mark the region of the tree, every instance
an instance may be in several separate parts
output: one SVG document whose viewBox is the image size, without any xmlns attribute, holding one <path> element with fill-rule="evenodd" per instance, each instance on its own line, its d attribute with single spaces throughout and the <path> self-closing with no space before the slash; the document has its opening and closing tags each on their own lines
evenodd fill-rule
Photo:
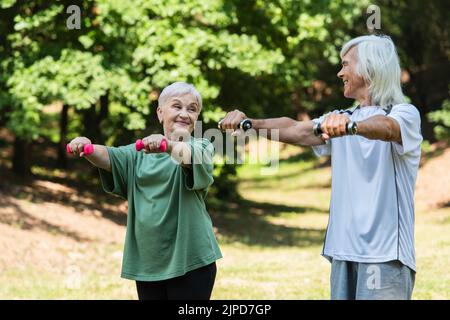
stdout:
<svg viewBox="0 0 450 320">
<path fill-rule="evenodd" d="M 158 1 L 139 1 L 132 3 L 112 1 L 86 1 L 81 5 L 86 15 L 84 30 L 76 31 L 66 29 L 64 11 L 69 2 L 62 1 L 51 4 L 41 1 L 10 1 L 2 3 L 2 16 L 6 21 L 2 27 L 7 35 L 2 41 L 4 61 L 2 67 L 5 72 L 1 85 L 5 90 L 3 94 L 10 105 L 2 107 L 8 108 L 7 126 L 21 142 L 15 145 L 25 146 L 42 135 L 43 105 L 58 100 L 64 103 L 61 125 L 66 125 L 67 110 L 72 106 L 78 114 L 82 112 L 87 134 L 94 134 L 98 123 L 95 113 L 96 103 L 100 101 L 100 114 L 104 116 L 110 103 L 114 104 L 116 114 L 123 115 L 117 126 L 132 130 L 146 128 L 146 117 L 150 112 L 149 96 L 155 100 L 159 90 L 171 82 L 182 80 L 193 82 L 204 95 L 207 110 L 211 107 L 207 104 L 218 95 L 219 88 L 208 81 L 204 75 L 204 69 L 219 70 L 226 67 L 257 75 L 271 70 L 282 58 L 281 54 L 264 49 L 255 38 L 247 35 L 231 34 L 221 27 L 231 19 L 221 11 L 225 2 L 215 1 L 205 5 L 202 1 L 179 2 L 163 5 Z M 14 171 L 18 173 L 29 173 L 29 164 L 24 163 L 24 148 L 14 151 Z M 60 133 L 66 134 L 67 129 L 61 128 Z"/>
<path fill-rule="evenodd" d="M 443 101 L 448 98 L 448 86 L 450 82 L 450 12 L 448 8 L 448 1 L 442 0 L 422 1 L 418 0 L 398 1 L 381 0 L 376 3 L 380 8 L 381 16 L 381 28 L 378 32 L 390 35 L 397 47 L 404 73 L 404 92 L 418 108 L 422 117 L 422 133 L 425 139 L 432 141 L 436 140 L 433 129 L 435 125 L 427 114 L 444 106 Z M 360 27 L 354 28 L 354 35 L 364 32 L 362 28 L 363 24 L 362 17 L 354 22 Z"/>
<path fill-rule="evenodd" d="M 129 143 L 135 138 L 158 130 L 154 110 L 159 93 L 167 85 L 176 81 L 187 81 L 196 85 L 204 99 L 203 118 L 206 130 L 222 117 L 225 110 L 238 107 L 252 117 L 314 117 L 331 109 L 347 107 L 352 102 L 342 97 L 342 85 L 336 74 L 339 68 L 339 51 L 343 44 L 352 37 L 367 34 L 365 10 L 371 2 L 346 0 L 300 1 L 284 0 L 269 1 L 259 0 L 138 0 L 131 2 L 115 0 L 59 1 L 29 1 L 9 0 L 0 2 L 0 124 L 6 125 L 16 136 L 14 167 L 16 172 L 29 172 L 29 147 L 40 137 L 50 138 L 59 149 L 59 165 L 65 165 L 64 144 L 73 136 L 83 134 L 92 137 L 96 143 L 120 144 Z M 380 0 L 382 32 L 393 35 L 404 67 L 411 79 L 404 91 L 424 114 L 437 110 L 448 95 L 448 20 L 444 1 L 399 1 L 395 3 Z M 80 29 L 68 30 L 66 8 L 72 5 L 79 5 L 82 16 Z M 62 106 L 57 123 L 45 112 L 44 105 L 59 100 Z M 231 177 L 235 172 L 234 167 L 222 167 L 223 177 Z M 60 127 L 54 135 L 47 132 L 50 124 Z M 223 185 L 229 189 L 231 179 L 226 178 Z M 427 117 L 425 135 L 430 136 Z M 429 79 L 443 79 L 434 82 Z"/>
</svg>

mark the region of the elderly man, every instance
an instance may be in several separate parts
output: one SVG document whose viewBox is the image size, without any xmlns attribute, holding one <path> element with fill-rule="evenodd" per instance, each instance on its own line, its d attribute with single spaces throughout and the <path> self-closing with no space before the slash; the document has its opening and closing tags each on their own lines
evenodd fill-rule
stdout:
<svg viewBox="0 0 450 320">
<path fill-rule="evenodd" d="M 336 110 L 311 121 L 296 121 L 285 117 L 272 119 L 250 119 L 254 129 L 279 129 L 279 141 L 292 144 L 312 146 L 317 155 L 331 155 L 332 167 L 332 189 L 329 220 L 322 253 L 331 263 L 331 299 L 411 299 L 416 273 L 414 242 L 414 188 L 419 165 L 422 138 L 420 130 L 420 116 L 417 108 L 406 102 L 401 90 L 399 61 L 394 44 L 389 37 L 369 35 L 356 38 L 345 44 L 341 51 L 342 68 L 337 75 L 342 79 L 344 86 L 344 96 L 357 101 L 357 106 L 344 110 Z M 243 112 L 236 110 L 227 114 L 221 124 L 223 129 L 235 129 L 247 117 Z"/>
</svg>

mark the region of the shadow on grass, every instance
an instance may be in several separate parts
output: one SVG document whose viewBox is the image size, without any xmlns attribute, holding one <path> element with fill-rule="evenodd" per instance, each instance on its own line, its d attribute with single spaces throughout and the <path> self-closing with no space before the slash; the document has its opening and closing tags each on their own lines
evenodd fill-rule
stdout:
<svg viewBox="0 0 450 320">
<path fill-rule="evenodd" d="M 314 169 L 313 167 L 307 167 L 305 168 L 301 168 L 293 172 L 286 173 L 282 174 L 277 174 L 265 175 L 253 176 L 249 178 L 239 178 L 240 183 L 241 182 L 249 182 L 256 183 L 270 181 L 278 181 L 294 177 L 295 176 L 299 176 L 308 172 Z"/>
<path fill-rule="evenodd" d="M 234 202 L 230 202 L 208 206 L 215 225 L 219 230 L 224 242 L 239 242 L 249 245 L 272 247 L 285 246 L 301 247 L 321 244 L 325 233 L 324 229 L 311 229 L 295 227 L 272 223 L 265 218 L 269 216 L 278 216 L 283 212 L 294 212 L 299 214 L 309 212 L 321 214 L 327 213 L 320 209 L 312 207 L 303 207 L 261 203 L 241 199 Z M 78 172 L 75 177 L 69 174 L 55 175 L 50 168 L 41 171 L 30 178 L 17 181 L 17 177 L 11 176 L 0 181 L 1 193 L 8 196 L 25 199 L 34 203 L 50 202 L 72 207 L 81 214 L 96 210 L 100 212 L 103 217 L 119 225 L 126 226 L 127 215 L 117 207 L 124 201 L 102 192 L 98 177 L 93 179 L 96 175 L 93 168 L 70 163 L 67 173 Z M 0 222 L 19 226 L 24 229 L 40 228 L 51 233 L 61 234 L 82 241 L 89 241 L 78 234 L 34 217 L 24 211 L 13 202 L 5 200 L 0 205 L 11 206 L 16 212 L 15 216 L 3 217 Z M 73 189 L 72 193 L 36 183 L 36 180 L 53 182 Z M 300 171 L 299 173 L 311 170 L 313 168 L 307 168 Z M 310 159 L 310 155 L 306 155 L 304 160 Z M 105 203 L 109 204 L 109 208 L 105 208 Z"/>
<path fill-rule="evenodd" d="M 303 162 L 307 162 L 317 160 L 317 158 L 314 153 L 312 149 L 313 148 L 303 148 L 305 149 L 301 152 L 286 159 L 281 160 L 280 162 L 291 163 Z"/>
<path fill-rule="evenodd" d="M 22 210 L 22 208 L 8 198 L 3 193 L 0 197 L 0 207 L 8 207 L 13 208 L 13 214 L 4 214 L 0 215 L 0 223 L 11 225 L 23 230 L 42 230 L 51 234 L 64 236 L 69 237 L 77 241 L 81 242 L 88 242 L 92 240 L 92 239 L 83 236 L 76 232 L 71 231 L 61 227 L 57 225 L 52 224 L 37 218 Z"/>
<path fill-rule="evenodd" d="M 330 190 L 331 186 L 331 179 L 328 179 L 320 183 L 314 181 L 314 182 L 304 184 L 299 187 L 298 185 L 294 185 L 288 186 L 289 185 L 284 185 L 278 188 L 278 191 L 288 192 L 291 191 L 297 191 L 300 189 L 308 189 L 313 190 L 311 189 L 320 190 L 318 189 Z M 261 181 L 259 182 L 251 185 L 251 189 L 254 191 L 259 190 L 267 190 L 273 188 L 273 183 L 269 181 Z"/>
<path fill-rule="evenodd" d="M 97 211 L 101 213 L 102 217 L 110 220 L 118 225 L 125 226 L 127 219 L 127 215 L 117 207 L 125 201 L 117 197 L 108 194 L 102 191 L 99 181 L 92 178 L 93 176 L 86 172 L 79 177 L 82 182 L 76 181 L 73 179 L 39 174 L 34 176 L 20 179 L 5 170 L 5 174 L 2 174 L 2 181 L 0 181 L 0 190 L 4 203 L 7 195 L 17 199 L 24 199 L 33 203 L 43 203 L 45 202 L 54 203 L 74 208 L 75 211 L 80 213 Z M 29 221 L 24 228 L 31 229 L 33 224 L 40 226 L 45 226 L 45 222 L 41 221 L 33 221 L 30 217 L 26 217 L 26 213 L 18 210 L 19 220 Z M 35 182 L 39 181 L 62 184 L 62 187 L 72 188 L 74 192 L 69 192 L 57 187 L 48 188 Z M 3 204 L 14 206 L 11 202 Z M 110 208 L 106 208 L 104 204 L 108 204 Z M 49 226 L 50 231 L 55 229 Z M 81 184 L 84 188 L 79 188 Z"/>
<path fill-rule="evenodd" d="M 308 173 L 315 170 L 320 169 L 331 166 L 330 156 L 319 161 L 314 156 L 311 159 L 309 155 L 304 156 L 304 152 L 300 154 L 280 161 L 280 166 L 284 163 L 298 163 L 304 159 L 304 162 L 309 162 L 309 165 L 299 165 L 299 169 L 292 172 L 281 174 L 262 175 L 249 177 L 241 177 L 240 180 L 242 182 L 249 182 L 256 183 L 268 181 L 279 181 L 290 178 L 295 177 L 301 177 L 301 175 Z M 323 186 L 328 186 L 329 182 Z"/>
<path fill-rule="evenodd" d="M 438 205 L 438 208 L 446 208 L 450 207 L 450 201 L 445 201 L 447 202 L 443 202 Z"/>
<path fill-rule="evenodd" d="M 311 207 L 299 207 L 256 202 L 241 199 L 234 201 L 225 203 L 216 201 L 209 203 L 208 208 L 213 220 L 213 224 L 219 229 L 219 238 L 221 243 L 228 243 L 239 242 L 246 245 L 270 247 L 280 247 L 284 246 L 297 247 L 315 246 L 322 244 L 325 234 L 325 229 L 315 229 L 301 228 L 272 223 L 265 218 L 268 216 L 279 216 L 281 212 L 295 212 L 300 214 L 305 212 L 324 213 L 323 210 Z"/>
</svg>

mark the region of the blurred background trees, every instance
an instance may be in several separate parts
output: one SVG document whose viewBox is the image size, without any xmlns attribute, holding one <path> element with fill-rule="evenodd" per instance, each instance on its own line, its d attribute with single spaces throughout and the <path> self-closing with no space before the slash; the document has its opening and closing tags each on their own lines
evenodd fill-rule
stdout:
<svg viewBox="0 0 450 320">
<path fill-rule="evenodd" d="M 287 116 L 299 119 L 314 117 L 331 109 L 349 107 L 353 102 L 342 97 L 341 82 L 336 75 L 340 67 L 339 50 L 346 41 L 353 37 L 368 33 L 366 25 L 368 1 L 333 0 L 311 1 L 278 0 L 274 1 L 254 0 L 158 0 L 39 1 L 2 0 L 0 4 L 0 127 L 5 127 L 14 137 L 14 147 L 9 168 L 19 175 L 32 174 L 33 151 L 45 145 L 55 151 L 47 160 L 50 166 L 64 168 L 68 166 L 64 145 L 78 134 L 88 136 L 96 143 L 119 145 L 131 143 L 137 138 L 160 130 L 155 113 L 159 92 L 167 85 L 176 81 L 190 81 L 198 88 L 204 100 L 203 128 L 214 127 L 225 111 L 238 108 L 251 117 L 270 117 Z M 450 117 L 449 102 L 450 58 L 449 15 L 445 1 L 383 1 L 374 2 L 381 10 L 381 33 L 390 34 L 398 48 L 403 70 L 404 92 L 422 114 L 424 138 L 431 141 L 449 138 Z M 218 166 L 217 188 L 221 194 L 232 194 L 235 169 L 232 165 Z M 67 20 L 71 15 L 66 9 L 75 4 L 81 9 L 81 29 L 67 28 Z"/>
</svg>

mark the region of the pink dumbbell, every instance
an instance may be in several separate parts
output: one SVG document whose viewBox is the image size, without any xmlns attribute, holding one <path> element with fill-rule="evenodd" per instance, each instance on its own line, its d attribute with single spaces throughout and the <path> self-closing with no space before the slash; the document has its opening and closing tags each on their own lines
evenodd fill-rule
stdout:
<svg viewBox="0 0 450 320">
<path fill-rule="evenodd" d="M 145 148 L 145 146 L 142 140 L 140 139 L 138 139 L 135 144 L 136 150 L 137 151 L 139 151 Z M 161 142 L 159 149 L 161 152 L 165 152 L 167 149 L 167 140 L 163 139 Z"/>
<path fill-rule="evenodd" d="M 84 145 L 84 151 L 83 151 L 85 155 L 89 155 L 93 153 L 94 151 L 94 145 L 92 144 L 88 144 Z M 72 153 L 72 151 L 70 147 L 70 144 L 68 144 L 67 143 L 66 148 L 67 153 Z"/>
</svg>

